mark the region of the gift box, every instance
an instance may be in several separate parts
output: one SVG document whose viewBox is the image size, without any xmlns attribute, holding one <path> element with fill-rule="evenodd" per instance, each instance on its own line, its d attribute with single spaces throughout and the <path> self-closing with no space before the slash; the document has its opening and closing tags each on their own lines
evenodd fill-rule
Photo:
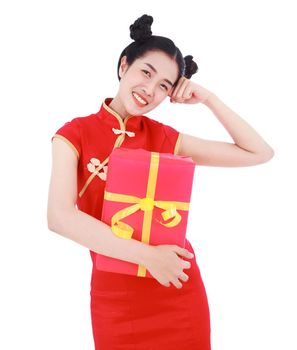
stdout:
<svg viewBox="0 0 297 350">
<path fill-rule="evenodd" d="M 141 148 L 131 149 L 120 147 L 113 150 L 109 157 L 109 161 L 101 220 L 110 226 L 113 233 L 123 239 L 135 239 L 150 245 L 174 244 L 184 248 L 185 244 L 186 232 L 195 165 L 191 157 L 175 155 L 168 153 L 151 152 Z M 99 270 L 152 278 L 151 274 L 144 266 L 96 253 L 96 268 Z"/>
</svg>

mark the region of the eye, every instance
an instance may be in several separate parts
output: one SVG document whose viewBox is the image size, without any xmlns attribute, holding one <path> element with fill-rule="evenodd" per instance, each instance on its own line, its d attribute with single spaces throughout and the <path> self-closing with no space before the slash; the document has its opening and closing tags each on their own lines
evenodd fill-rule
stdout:
<svg viewBox="0 0 297 350">
<path fill-rule="evenodd" d="M 168 91 L 168 89 L 167 85 L 163 84 L 159 85 L 161 86 L 163 90 Z"/>
<path fill-rule="evenodd" d="M 150 72 L 146 70 L 145 71 L 143 68 L 142 73 L 143 71 L 146 76 L 150 77 Z"/>
</svg>

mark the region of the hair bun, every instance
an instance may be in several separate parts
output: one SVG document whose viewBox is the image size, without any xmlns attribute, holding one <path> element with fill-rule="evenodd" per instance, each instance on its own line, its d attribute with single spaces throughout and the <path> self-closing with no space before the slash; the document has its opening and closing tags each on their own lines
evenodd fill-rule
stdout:
<svg viewBox="0 0 297 350">
<path fill-rule="evenodd" d="M 142 42 L 147 40 L 152 35 L 151 26 L 153 22 L 153 17 L 145 14 L 139 18 L 131 25 L 130 26 L 130 37 L 137 42 Z"/>
<path fill-rule="evenodd" d="M 188 55 L 184 57 L 185 65 L 185 71 L 184 76 L 188 79 L 190 79 L 193 74 L 195 74 L 198 70 L 198 66 L 194 60 L 193 62 L 193 56 L 189 55 Z"/>
</svg>

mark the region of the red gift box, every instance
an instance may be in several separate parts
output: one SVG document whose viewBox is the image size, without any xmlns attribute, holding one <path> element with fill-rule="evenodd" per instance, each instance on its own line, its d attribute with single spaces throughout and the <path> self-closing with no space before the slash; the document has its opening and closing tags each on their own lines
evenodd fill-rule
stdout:
<svg viewBox="0 0 297 350">
<path fill-rule="evenodd" d="M 109 157 L 109 161 L 101 220 L 110 226 L 114 234 L 124 239 L 135 239 L 150 245 L 175 244 L 181 247 L 185 247 L 185 241 L 189 206 L 192 189 L 195 165 L 191 157 L 175 155 L 168 153 L 151 152 L 141 148 L 131 149 L 120 147 L 113 150 Z M 153 277 L 144 266 L 96 253 L 96 266 L 98 270 L 135 275 L 141 277 Z"/>
</svg>

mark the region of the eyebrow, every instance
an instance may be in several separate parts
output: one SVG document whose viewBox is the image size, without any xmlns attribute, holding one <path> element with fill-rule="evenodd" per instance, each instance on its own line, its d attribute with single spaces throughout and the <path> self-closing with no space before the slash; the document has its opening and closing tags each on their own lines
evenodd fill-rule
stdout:
<svg viewBox="0 0 297 350">
<path fill-rule="evenodd" d="M 157 73 L 157 71 L 154 66 L 153 66 L 149 63 L 144 63 L 149 67 L 156 73 Z M 167 79 L 164 79 L 166 82 L 172 86 L 175 85 Z"/>
</svg>

